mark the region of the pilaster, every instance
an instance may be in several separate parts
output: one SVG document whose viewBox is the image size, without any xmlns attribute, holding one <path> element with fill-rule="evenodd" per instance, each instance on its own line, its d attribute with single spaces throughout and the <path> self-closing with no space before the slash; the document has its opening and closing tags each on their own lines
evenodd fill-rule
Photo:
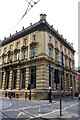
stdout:
<svg viewBox="0 0 80 120">
<path fill-rule="evenodd" d="M 25 79 L 25 89 L 27 89 L 29 82 L 29 68 L 30 67 L 26 68 L 26 72 Z"/>
<path fill-rule="evenodd" d="M 67 84 L 68 84 L 66 80 L 67 78 L 66 77 L 66 73 L 64 73 L 64 89 L 66 92 L 67 88 Z"/>
<path fill-rule="evenodd" d="M 9 77 L 9 88 L 11 91 L 12 87 L 12 75 L 13 71 L 11 69 Z"/>
<path fill-rule="evenodd" d="M 20 69 L 17 69 L 17 78 L 16 85 L 16 89 L 19 90 L 20 88 Z"/>
<path fill-rule="evenodd" d="M 68 90 L 71 91 L 71 83 L 70 78 L 70 74 L 68 74 L 68 88 L 69 86 Z"/>
<path fill-rule="evenodd" d="M 4 91 L 6 84 L 6 71 L 4 71 L 3 75 L 3 79 L 2 88 Z"/>
</svg>

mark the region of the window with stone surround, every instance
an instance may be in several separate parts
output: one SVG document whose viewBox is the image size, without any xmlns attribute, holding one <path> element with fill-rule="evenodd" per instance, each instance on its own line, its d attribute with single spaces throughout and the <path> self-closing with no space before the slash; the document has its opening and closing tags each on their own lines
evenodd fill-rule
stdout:
<svg viewBox="0 0 80 120">
<path fill-rule="evenodd" d="M 25 77 L 26 69 L 22 69 L 21 72 L 21 80 L 20 85 L 20 89 L 25 89 Z"/>
<path fill-rule="evenodd" d="M 59 42 L 55 41 L 55 48 L 58 48 L 58 43 Z"/>
<path fill-rule="evenodd" d="M 52 42 L 52 37 L 50 35 L 48 39 L 49 39 L 49 42 Z"/>
<path fill-rule="evenodd" d="M 23 50 L 22 53 L 23 53 L 22 58 L 25 59 L 27 58 L 27 50 Z"/>
<path fill-rule="evenodd" d="M 13 73 L 13 78 L 12 76 L 13 79 L 12 84 L 12 88 L 15 89 L 16 89 L 16 85 L 17 75 L 17 70 L 14 70 Z"/>
<path fill-rule="evenodd" d="M 67 63 L 67 58 L 65 58 L 65 67 L 68 66 Z"/>
<path fill-rule="evenodd" d="M 27 39 L 24 39 L 23 41 L 23 45 L 26 45 L 27 43 Z"/>
<path fill-rule="evenodd" d="M 33 35 L 32 38 L 33 43 L 36 39 L 36 35 Z"/>
<path fill-rule="evenodd" d="M 12 55 L 8 55 L 8 62 L 12 62 Z"/>
<path fill-rule="evenodd" d="M 3 58 L 3 63 L 7 63 L 7 57 L 5 55 Z"/>
<path fill-rule="evenodd" d="M 17 51 L 15 54 L 15 60 L 19 60 L 19 53 Z"/>
<path fill-rule="evenodd" d="M 37 48 L 33 47 L 31 49 L 31 57 L 35 57 L 36 55 L 36 49 Z"/>
<path fill-rule="evenodd" d="M 60 59 L 58 58 L 59 54 L 56 50 L 55 53 L 55 60 L 56 60 Z"/>
<path fill-rule="evenodd" d="M 52 57 L 52 48 L 49 48 L 49 56 Z"/>
<path fill-rule="evenodd" d="M 32 88 L 36 88 L 36 68 L 37 67 L 34 66 L 30 67 L 30 83 L 32 87 Z"/>
<path fill-rule="evenodd" d="M 10 47 L 10 51 L 11 51 L 13 46 L 11 44 Z"/>
<path fill-rule="evenodd" d="M 18 41 L 16 44 L 16 47 L 19 47 L 20 45 L 20 43 Z"/>
<path fill-rule="evenodd" d="M 4 48 L 4 53 L 8 52 L 7 51 L 7 48 Z"/>
<path fill-rule="evenodd" d="M 64 59 L 63 52 L 60 52 L 60 65 L 63 66 L 64 64 Z"/>
</svg>

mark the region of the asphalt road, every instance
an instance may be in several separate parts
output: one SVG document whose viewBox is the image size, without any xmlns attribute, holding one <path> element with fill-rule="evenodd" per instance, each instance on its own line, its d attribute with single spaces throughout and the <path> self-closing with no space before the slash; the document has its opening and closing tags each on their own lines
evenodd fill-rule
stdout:
<svg viewBox="0 0 80 120">
<path fill-rule="evenodd" d="M 2 106 L 0 106 L 0 117 L 2 114 L 2 118 L 7 118 L 7 120 L 10 120 L 12 117 L 12 120 L 15 120 L 16 117 L 17 119 L 18 120 L 18 118 L 22 118 L 21 119 L 25 118 L 25 120 L 30 119 L 28 120 L 33 119 L 35 120 L 35 118 L 44 118 L 42 119 L 46 118 L 44 119 L 51 118 L 60 118 L 60 108 L 59 99 L 55 99 L 51 102 L 53 103 L 49 103 L 49 101 L 47 100 L 34 100 L 28 101 L 30 100 L 14 99 L 3 99 L 1 100 L 0 98 L 0 103 L 2 103 Z M 62 100 L 62 118 L 78 118 L 79 116 L 79 102 L 77 98 L 76 98 L 72 100 L 70 98 L 66 99 L 68 98 Z"/>
</svg>

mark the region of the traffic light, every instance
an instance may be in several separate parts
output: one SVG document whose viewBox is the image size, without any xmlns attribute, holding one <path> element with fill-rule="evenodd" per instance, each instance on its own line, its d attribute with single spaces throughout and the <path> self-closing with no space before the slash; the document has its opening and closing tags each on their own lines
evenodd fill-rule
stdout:
<svg viewBox="0 0 80 120">
<path fill-rule="evenodd" d="M 31 84 L 28 84 L 28 85 L 27 89 L 30 90 L 31 88 Z"/>
<path fill-rule="evenodd" d="M 54 72 L 54 82 L 59 84 L 59 69 L 55 69 Z"/>
</svg>

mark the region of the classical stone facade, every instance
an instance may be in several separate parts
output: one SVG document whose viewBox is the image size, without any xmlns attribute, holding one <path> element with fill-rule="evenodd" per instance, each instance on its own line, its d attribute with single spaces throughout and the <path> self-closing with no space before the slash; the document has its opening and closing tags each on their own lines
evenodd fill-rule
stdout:
<svg viewBox="0 0 80 120">
<path fill-rule="evenodd" d="M 54 95 L 59 93 L 59 89 L 60 88 L 56 87 L 60 85 L 55 82 L 55 69 L 58 69 L 62 67 L 63 71 L 63 73 L 61 75 L 61 89 L 66 93 L 64 94 L 69 94 L 72 86 L 73 92 L 76 92 L 76 86 L 75 75 L 76 77 L 75 66 L 74 55 L 75 51 L 70 43 L 67 42 L 66 39 L 62 38 L 64 37 L 57 32 L 53 27 L 54 26 L 50 26 L 46 20 L 46 16 L 45 14 L 41 14 L 40 17 L 40 21 L 32 25 L 32 23 L 28 28 L 24 28 L 24 26 L 21 31 L 17 32 L 13 35 L 9 35 L 11 36 L 7 38 L 4 38 L 4 40 L 0 42 L 0 76 L 1 74 L 0 81 L 0 88 L 2 92 L 3 96 L 6 91 L 8 92 L 10 91 L 14 92 L 20 96 L 18 97 L 23 97 L 27 99 L 29 96 L 29 91 L 31 91 L 27 89 L 29 83 L 31 85 L 32 89 L 31 88 L 32 93 L 31 94 L 32 98 L 37 98 L 41 99 L 46 98 L 48 97 L 49 87 L 51 87 L 52 93 L 54 98 Z"/>
</svg>

